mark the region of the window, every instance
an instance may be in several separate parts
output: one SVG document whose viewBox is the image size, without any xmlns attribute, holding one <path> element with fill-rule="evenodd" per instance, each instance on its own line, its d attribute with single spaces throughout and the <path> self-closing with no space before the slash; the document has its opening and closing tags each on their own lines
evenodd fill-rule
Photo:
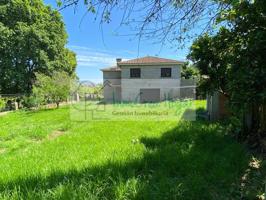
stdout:
<svg viewBox="0 0 266 200">
<path fill-rule="evenodd" d="M 130 77 L 133 78 L 140 78 L 141 76 L 141 72 L 140 68 L 131 68 L 130 71 Z"/>
<path fill-rule="evenodd" d="M 161 68 L 161 77 L 171 77 L 171 68 Z"/>
</svg>

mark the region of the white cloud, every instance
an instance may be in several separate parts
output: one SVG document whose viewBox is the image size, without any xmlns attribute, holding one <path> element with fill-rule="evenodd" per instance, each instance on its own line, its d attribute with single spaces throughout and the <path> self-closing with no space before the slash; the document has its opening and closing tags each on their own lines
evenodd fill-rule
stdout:
<svg viewBox="0 0 266 200">
<path fill-rule="evenodd" d="M 83 55 L 77 54 L 77 61 L 79 66 L 83 66 L 98 67 L 103 67 L 110 66 L 115 64 L 115 58 L 117 57 L 109 57 L 97 55 Z"/>
<path fill-rule="evenodd" d="M 116 58 L 121 57 L 122 56 L 117 53 L 108 51 L 107 50 L 95 49 L 82 46 L 70 45 L 71 46 L 67 46 L 71 49 L 77 54 L 77 58 L 78 66 L 88 67 L 92 67 L 101 68 L 113 66 L 116 64 Z M 128 60 L 126 59 L 122 58 L 124 59 L 122 60 Z"/>
</svg>

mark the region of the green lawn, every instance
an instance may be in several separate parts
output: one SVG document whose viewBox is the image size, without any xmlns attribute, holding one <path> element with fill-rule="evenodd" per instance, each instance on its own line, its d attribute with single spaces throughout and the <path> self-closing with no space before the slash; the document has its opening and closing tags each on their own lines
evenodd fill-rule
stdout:
<svg viewBox="0 0 266 200">
<path fill-rule="evenodd" d="M 256 179 L 256 187 L 252 188 L 254 180 L 250 180 L 245 186 L 241 186 L 243 177 L 249 168 L 250 156 L 245 147 L 237 142 L 229 136 L 225 135 L 225 127 L 218 123 L 208 123 L 203 121 L 165 120 L 152 121 L 146 120 L 72 121 L 69 107 L 63 107 L 59 109 L 35 111 L 19 111 L 0 117 L 0 199 L 135 199 L 231 199 L 241 199 L 241 194 L 252 200 L 258 194 L 263 194 L 263 185 L 260 178 Z M 197 101 L 195 110 L 205 106 L 205 101 Z M 253 177 L 253 173 L 258 173 L 254 170 L 248 175 Z M 261 177 L 266 174 L 260 169 Z M 190 109 L 189 104 L 186 109 Z"/>
</svg>

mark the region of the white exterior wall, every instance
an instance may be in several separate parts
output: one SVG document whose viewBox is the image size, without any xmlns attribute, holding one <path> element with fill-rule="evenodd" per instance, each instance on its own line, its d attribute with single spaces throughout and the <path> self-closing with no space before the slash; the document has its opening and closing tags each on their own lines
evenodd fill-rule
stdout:
<svg viewBox="0 0 266 200">
<path fill-rule="evenodd" d="M 120 102 L 121 100 L 121 72 L 119 71 L 103 71 L 103 82 L 104 86 L 103 91 L 104 97 L 104 101 L 108 103 Z"/>
<path fill-rule="evenodd" d="M 140 98 L 140 89 L 160 89 L 160 95 L 161 101 L 164 100 L 178 98 L 180 97 L 180 85 L 181 69 L 180 65 L 151 65 L 139 66 L 133 65 L 135 66 L 121 66 L 121 71 L 122 69 L 121 76 L 121 101 L 130 101 L 139 102 Z M 141 68 L 141 78 L 130 78 L 130 68 Z M 171 78 L 161 78 L 161 68 L 172 68 L 172 74 Z"/>
<path fill-rule="evenodd" d="M 165 100 L 169 99 L 178 98 L 180 97 L 180 79 L 122 79 L 121 82 L 121 97 L 122 101 L 130 101 L 139 102 L 140 93 L 140 89 L 160 89 L 160 96 L 161 100 Z"/>
<path fill-rule="evenodd" d="M 181 77 L 181 66 L 179 65 L 174 65 L 176 66 L 170 65 L 147 65 L 143 66 L 133 65 L 131 66 L 120 66 L 122 71 L 121 72 L 121 78 L 124 79 L 133 79 L 131 78 L 130 77 L 130 69 L 133 68 L 140 68 L 141 70 L 141 78 L 137 78 L 140 79 L 180 79 Z M 172 77 L 170 78 L 161 78 L 161 68 L 172 68 Z"/>
<path fill-rule="evenodd" d="M 117 88 L 114 88 L 114 86 L 109 87 L 108 85 L 105 86 L 104 91 L 104 97 L 106 102 L 110 102 L 115 101 L 112 99 L 119 100 L 121 97 L 121 101 L 128 102 L 140 102 L 140 89 L 160 89 L 160 101 L 166 100 L 170 100 L 180 98 L 181 73 L 181 65 L 168 65 L 164 64 L 162 65 L 148 65 L 142 66 L 144 65 L 136 66 L 138 65 L 125 66 L 121 66 L 121 72 L 104 72 L 104 81 L 108 80 L 112 84 L 116 85 Z M 141 78 L 130 78 L 130 68 L 141 68 Z M 171 78 L 161 78 L 161 68 L 172 68 Z M 121 83 L 121 90 L 119 90 L 119 86 Z"/>
</svg>

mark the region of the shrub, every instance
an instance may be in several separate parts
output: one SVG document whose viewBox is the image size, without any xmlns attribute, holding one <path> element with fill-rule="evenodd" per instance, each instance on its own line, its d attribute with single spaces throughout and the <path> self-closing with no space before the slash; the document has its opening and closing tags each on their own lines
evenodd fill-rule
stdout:
<svg viewBox="0 0 266 200">
<path fill-rule="evenodd" d="M 28 108 L 38 107 L 40 104 L 40 103 L 39 99 L 34 96 L 24 96 L 23 99 L 22 103 L 23 107 Z"/>
<path fill-rule="evenodd" d="M 44 74 L 36 74 L 36 78 L 37 80 L 33 88 L 33 95 L 39 99 L 43 99 L 41 100 L 46 103 L 53 102 L 51 103 L 56 103 L 57 107 L 59 107 L 59 103 L 63 101 L 66 101 L 70 91 L 70 84 L 72 80 L 72 77 L 68 74 L 64 72 L 56 71 L 51 75 L 53 76 L 48 76 Z"/>
<path fill-rule="evenodd" d="M 6 107 L 6 103 L 5 100 L 0 98 L 0 111 L 1 111 Z"/>
<path fill-rule="evenodd" d="M 243 125 L 241 122 L 241 120 L 239 120 L 239 118 L 235 116 L 233 116 L 229 118 L 228 121 L 229 122 L 227 128 L 227 133 L 228 133 L 236 137 L 237 137 L 241 136 L 239 135 L 241 132 Z"/>
</svg>

